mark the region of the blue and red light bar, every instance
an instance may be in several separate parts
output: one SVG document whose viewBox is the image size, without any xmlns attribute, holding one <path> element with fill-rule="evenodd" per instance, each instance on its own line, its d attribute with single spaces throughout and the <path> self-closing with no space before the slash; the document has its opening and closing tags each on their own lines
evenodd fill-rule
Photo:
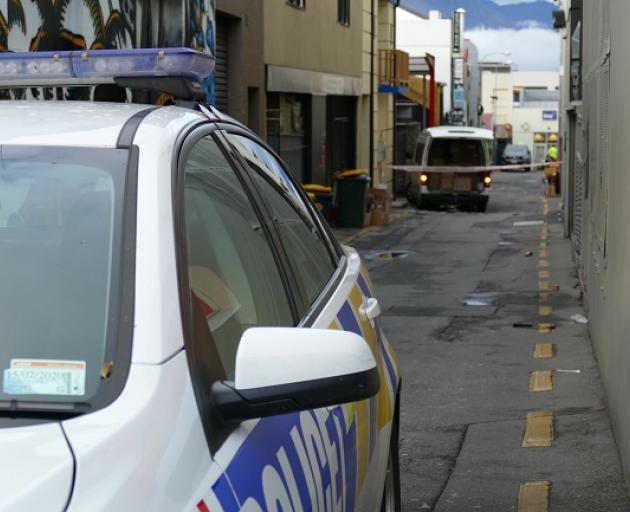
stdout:
<svg viewBox="0 0 630 512">
<path fill-rule="evenodd" d="M 14 52 L 0 53 L 0 88 L 39 87 L 91 85 L 115 83 L 117 79 L 134 79 L 175 77 L 192 82 L 199 83 L 211 74 L 215 60 L 210 55 L 187 48 L 170 48 L 152 49 L 104 50 L 90 50 L 47 52 Z"/>
</svg>

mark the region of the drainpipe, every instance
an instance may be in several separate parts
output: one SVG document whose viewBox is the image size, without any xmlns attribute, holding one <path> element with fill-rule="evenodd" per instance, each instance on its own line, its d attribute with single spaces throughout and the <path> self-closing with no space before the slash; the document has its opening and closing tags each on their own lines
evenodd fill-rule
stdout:
<svg viewBox="0 0 630 512">
<path fill-rule="evenodd" d="M 375 6 L 376 0 L 372 0 L 371 19 L 371 47 L 370 54 L 371 58 L 370 63 L 370 78 L 369 117 L 369 131 L 369 171 L 371 182 L 371 186 L 374 186 L 374 169 L 373 171 L 374 163 L 374 116 L 373 112 L 374 108 L 374 74 L 375 70 L 374 66 L 375 48 L 374 42 L 375 34 Z"/>
<path fill-rule="evenodd" d="M 432 127 L 437 125 L 436 106 L 436 91 L 435 68 L 435 57 L 432 55 L 427 53 L 425 57 L 427 63 L 429 67 L 430 79 L 429 90 L 429 107 L 430 113 L 428 126 Z"/>
<path fill-rule="evenodd" d="M 397 110 L 396 105 L 399 93 L 394 93 L 393 98 L 393 110 L 392 117 L 393 135 L 392 146 L 393 148 L 392 163 L 396 165 L 397 145 L 396 140 L 397 132 L 397 127 L 396 123 L 397 115 Z M 393 48 L 395 52 L 397 50 L 396 37 L 397 33 L 396 29 L 397 25 L 397 8 L 400 4 L 400 0 L 395 0 L 393 6 Z M 392 191 L 395 197 L 395 185 L 396 181 L 392 175 Z"/>
</svg>

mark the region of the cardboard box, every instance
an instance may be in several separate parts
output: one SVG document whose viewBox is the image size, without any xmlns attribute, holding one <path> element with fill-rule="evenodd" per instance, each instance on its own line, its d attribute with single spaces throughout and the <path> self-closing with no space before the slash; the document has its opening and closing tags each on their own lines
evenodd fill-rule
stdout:
<svg viewBox="0 0 630 512">
<path fill-rule="evenodd" d="M 375 226 L 385 226 L 389 224 L 389 213 L 391 202 L 389 190 L 382 188 L 373 188 L 369 190 L 370 210 L 370 225 Z"/>
</svg>

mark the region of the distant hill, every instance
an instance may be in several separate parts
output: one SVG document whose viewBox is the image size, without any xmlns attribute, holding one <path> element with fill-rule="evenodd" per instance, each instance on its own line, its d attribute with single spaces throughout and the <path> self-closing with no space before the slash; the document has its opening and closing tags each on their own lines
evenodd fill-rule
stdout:
<svg viewBox="0 0 630 512">
<path fill-rule="evenodd" d="M 535 24 L 552 29 L 552 11 L 558 8 L 551 3 L 543 0 L 526 3 L 521 3 L 501 6 L 490 0 L 402 0 L 401 4 L 409 7 L 425 15 L 430 10 L 440 10 L 445 17 L 450 17 L 457 8 L 464 8 L 466 12 L 466 30 L 481 28 L 497 29 L 506 28 L 521 28 L 528 25 Z"/>
</svg>

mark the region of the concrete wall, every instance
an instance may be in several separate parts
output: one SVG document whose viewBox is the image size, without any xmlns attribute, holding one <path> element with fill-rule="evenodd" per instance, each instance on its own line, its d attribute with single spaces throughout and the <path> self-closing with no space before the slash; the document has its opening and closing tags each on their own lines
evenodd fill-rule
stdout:
<svg viewBox="0 0 630 512">
<path fill-rule="evenodd" d="M 363 13 L 362 42 L 362 93 L 358 101 L 357 130 L 357 168 L 369 169 L 370 159 L 370 115 L 373 115 L 373 133 L 372 172 L 374 179 L 373 185 L 384 184 L 391 190 L 393 177 L 389 167 L 393 162 L 394 122 L 394 94 L 378 94 L 378 80 L 376 75 L 374 80 L 372 113 L 370 112 L 371 28 L 372 0 L 362 0 Z M 400 8 L 395 15 L 394 6 L 387 0 L 375 0 L 376 12 L 374 43 L 374 72 L 378 75 L 378 49 L 394 49 L 395 25 L 395 17 L 401 13 Z"/>
<path fill-rule="evenodd" d="M 299 9 L 291 6 L 284 0 L 264 0 L 264 59 L 266 64 L 345 75 L 362 76 L 362 61 L 356 57 L 362 54 L 362 32 L 360 28 L 363 23 L 362 1 L 351 1 L 350 26 L 343 26 L 337 22 L 337 0 L 307 0 L 305 9 Z"/>
<path fill-rule="evenodd" d="M 561 170 L 565 176 L 566 212 L 588 310 L 589 328 L 598 362 L 614 432 L 624 468 L 626 482 L 630 484 L 630 402 L 627 397 L 630 387 L 630 314 L 630 239 L 628 235 L 630 175 L 627 170 L 630 165 L 630 146 L 626 141 L 630 128 L 630 102 L 626 101 L 629 82 L 627 63 L 630 58 L 630 3 L 626 0 L 610 0 L 606 2 L 585 0 L 583 6 L 583 101 L 571 103 L 568 99 L 568 85 L 565 80 L 562 87 L 564 112 L 563 119 L 564 157 L 567 161 Z M 573 205 L 580 201 L 584 212 L 580 230 L 575 226 L 579 219 Z M 586 162 L 586 167 L 570 164 L 576 159 Z M 576 186 L 581 180 L 583 187 Z"/>
<path fill-rule="evenodd" d="M 266 110 L 265 77 L 263 34 L 263 6 L 262 2 L 248 0 L 217 0 L 217 22 L 224 24 L 228 34 L 228 81 L 229 85 L 228 114 L 247 125 L 262 137 L 266 137 Z"/>
<path fill-rule="evenodd" d="M 418 14 L 400 7 L 397 12 L 396 35 L 396 47 L 407 52 L 411 57 L 424 55 L 430 53 L 436 57 L 436 80 L 445 84 L 444 91 L 443 113 L 450 111 L 451 81 L 452 31 L 452 21 L 448 18 L 440 18 L 438 11 L 432 11 L 427 19 Z"/>
</svg>

